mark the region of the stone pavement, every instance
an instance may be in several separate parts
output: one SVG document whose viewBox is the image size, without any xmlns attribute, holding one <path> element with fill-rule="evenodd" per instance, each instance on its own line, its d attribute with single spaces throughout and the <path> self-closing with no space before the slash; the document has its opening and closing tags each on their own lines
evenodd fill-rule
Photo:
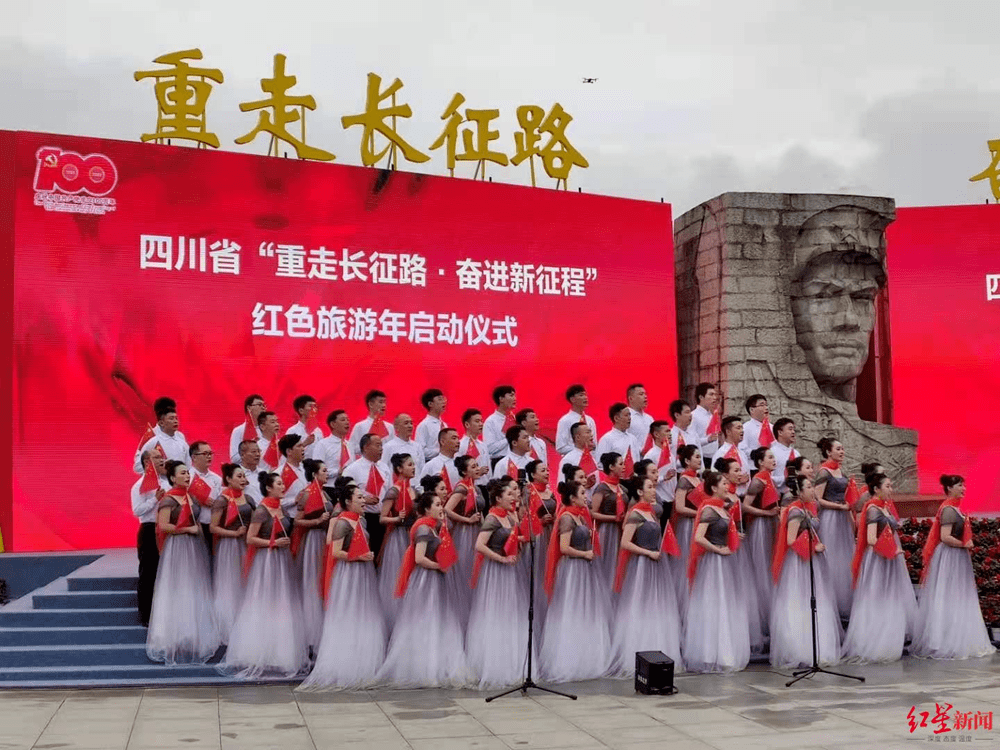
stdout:
<svg viewBox="0 0 1000 750">
<path fill-rule="evenodd" d="M 960 662 L 930 662 L 908 658 L 890 665 L 841 668 L 869 679 L 864 685 L 822 674 L 785 689 L 786 676 L 759 667 L 731 676 L 677 676 L 677 696 L 638 696 L 626 681 L 602 680 L 565 687 L 581 694 L 577 702 L 533 691 L 527 699 L 517 694 L 487 705 L 476 691 L 373 691 L 357 694 L 297 692 L 288 686 L 57 691 L 0 691 L 0 750 L 146 750 L 174 748 L 317 750 L 344 748 L 351 750 L 540 750 L 546 748 L 669 748 L 673 750 L 725 750 L 846 748 L 911 749 L 933 740 L 933 724 L 909 733 L 907 715 L 912 705 L 934 717 L 936 704 L 951 703 L 946 728 L 953 729 L 957 714 L 1000 713 L 1000 655 Z M 941 735 L 974 748 L 1000 747 L 1000 723 L 996 729 L 954 730 Z"/>
</svg>

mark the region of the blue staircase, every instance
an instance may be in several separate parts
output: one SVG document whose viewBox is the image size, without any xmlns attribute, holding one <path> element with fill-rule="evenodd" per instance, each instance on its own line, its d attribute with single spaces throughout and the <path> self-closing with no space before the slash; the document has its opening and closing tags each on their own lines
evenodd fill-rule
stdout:
<svg viewBox="0 0 1000 750">
<path fill-rule="evenodd" d="M 9 607 L 0 610 L 0 688 L 192 685 L 233 685 L 234 680 L 221 676 L 213 665 L 187 665 L 170 667 L 148 661 L 145 650 L 146 630 L 139 623 L 136 605 L 136 577 L 68 577 L 68 592 L 32 595 L 32 610 L 10 611 Z"/>
</svg>

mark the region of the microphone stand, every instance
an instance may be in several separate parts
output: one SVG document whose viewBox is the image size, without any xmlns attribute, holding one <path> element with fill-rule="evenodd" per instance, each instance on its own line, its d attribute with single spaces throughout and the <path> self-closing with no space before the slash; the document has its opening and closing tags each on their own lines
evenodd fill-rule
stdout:
<svg viewBox="0 0 1000 750">
<path fill-rule="evenodd" d="M 532 677 L 533 638 L 535 582 L 535 535 L 529 518 L 527 525 L 530 554 L 529 575 L 527 667 L 525 679 L 520 685 L 484 699 L 487 703 L 519 691 L 525 696 L 529 688 L 568 698 L 576 701 L 578 696 L 539 685 L 535 683 Z M 525 483 L 525 473 L 523 469 L 519 471 L 518 483 L 523 491 Z M 531 513 L 530 503 L 525 503 L 527 515 Z M 517 533 L 516 527 L 512 533 Z"/>
<path fill-rule="evenodd" d="M 794 671 L 792 680 L 786 683 L 787 688 L 802 679 L 817 673 L 822 673 L 854 680 L 864 683 L 866 678 L 832 671 L 820 667 L 818 661 L 817 620 L 817 611 L 814 566 L 814 547 L 818 539 L 812 527 L 812 517 L 806 512 L 809 521 L 806 527 L 809 541 L 810 600 L 812 636 L 812 648 L 813 662 L 811 666 L 801 670 Z"/>
</svg>

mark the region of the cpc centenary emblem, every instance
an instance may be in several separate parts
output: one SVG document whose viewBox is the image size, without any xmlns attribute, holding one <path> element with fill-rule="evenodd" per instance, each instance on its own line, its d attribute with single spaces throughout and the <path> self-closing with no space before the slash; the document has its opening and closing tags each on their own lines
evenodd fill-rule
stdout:
<svg viewBox="0 0 1000 750">
<path fill-rule="evenodd" d="M 55 147 L 46 146 L 37 151 L 34 185 L 34 203 L 49 211 L 102 215 L 116 209 L 116 199 L 107 196 L 117 187 L 118 171 L 112 160 L 104 154 L 96 153 L 85 155 Z"/>
</svg>

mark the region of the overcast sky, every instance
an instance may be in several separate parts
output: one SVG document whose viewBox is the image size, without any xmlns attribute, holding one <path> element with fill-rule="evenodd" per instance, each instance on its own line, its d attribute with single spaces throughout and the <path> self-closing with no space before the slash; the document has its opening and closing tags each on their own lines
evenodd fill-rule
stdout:
<svg viewBox="0 0 1000 750">
<path fill-rule="evenodd" d="M 570 185 L 583 191 L 671 202 L 676 214 L 727 190 L 842 192 L 891 196 L 901 205 L 982 203 L 990 194 L 987 183 L 967 180 L 990 163 L 986 140 L 1000 137 L 1000 4 L 995 0 L 663 0 L 656 1 L 520 0 L 487 4 L 452 0 L 335 2 L 232 0 L 52 0 L 17 3 L 7 0 L 0 37 L 0 127 L 132 139 L 152 129 L 156 113 L 151 81 L 134 83 L 132 72 L 150 68 L 153 56 L 199 46 L 208 66 L 221 68 L 227 80 L 212 93 L 208 122 L 225 149 L 265 153 L 267 137 L 242 147 L 232 141 L 252 129 L 257 115 L 241 113 L 237 103 L 262 98 L 258 79 L 271 76 L 273 54 L 285 53 L 299 93 L 314 95 L 319 109 L 308 116 L 309 142 L 336 153 L 338 163 L 359 164 L 360 129 L 342 130 L 339 117 L 362 111 L 367 72 L 403 79 L 401 97 L 415 112 L 399 131 L 424 152 L 442 130 L 441 115 L 456 90 L 464 94 L 469 108 L 500 108 L 500 149 L 512 154 L 516 106 L 559 102 L 575 118 L 566 133 L 591 164 L 571 174 Z M 519 168 L 491 168 L 497 181 L 527 183 L 527 162 Z M 430 162 L 400 168 L 446 174 L 443 151 L 435 151 Z"/>
</svg>

